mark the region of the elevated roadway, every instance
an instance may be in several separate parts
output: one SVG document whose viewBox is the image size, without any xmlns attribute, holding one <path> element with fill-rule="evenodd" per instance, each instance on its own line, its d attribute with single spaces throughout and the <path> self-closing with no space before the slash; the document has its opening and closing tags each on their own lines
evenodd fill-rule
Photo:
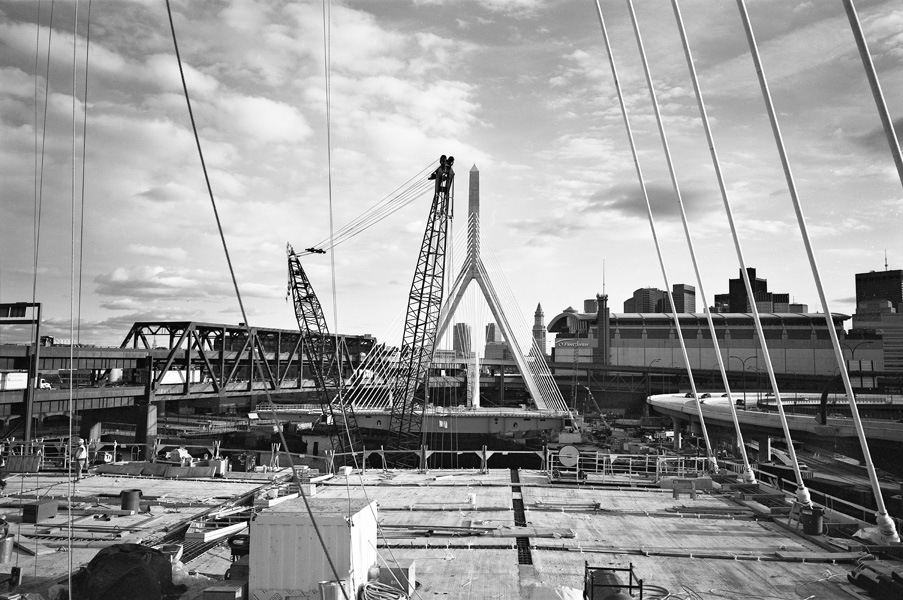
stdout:
<svg viewBox="0 0 903 600">
<path fill-rule="evenodd" d="M 856 438 L 857 434 L 852 419 L 845 417 L 829 417 L 825 425 L 820 424 L 814 415 L 785 414 L 791 434 L 802 434 L 810 436 L 838 438 Z M 694 398 L 683 394 L 663 394 L 649 397 L 646 402 L 658 413 L 668 416 L 677 421 L 692 422 L 699 423 L 699 415 Z M 747 410 L 743 407 L 737 406 L 738 421 L 741 427 L 741 431 L 778 437 L 784 437 L 778 413 L 758 410 Z M 743 398 L 742 394 L 734 394 L 733 399 L 720 395 L 701 399 L 702 413 L 706 425 L 734 428 L 729 404 Z M 893 421 L 876 419 L 862 419 L 867 439 L 891 442 L 903 444 L 903 423 Z"/>
<path fill-rule="evenodd" d="M 815 415 L 785 414 L 793 441 L 836 452 L 859 459 L 862 455 L 853 420 L 848 417 L 828 417 L 826 424 L 820 424 Z M 861 419 L 872 457 L 877 465 L 894 463 L 903 449 L 903 423 L 891 420 L 873 419 Z M 722 395 L 701 398 L 702 415 L 714 446 L 726 441 L 736 445 L 735 430 L 729 404 L 743 399 L 742 394 L 734 394 L 732 399 Z M 687 423 L 691 431 L 698 433 L 700 420 L 694 397 L 683 394 L 663 394 L 647 397 L 647 403 L 655 412 L 673 418 L 675 429 L 675 441 L 679 440 L 679 432 Z M 737 416 L 744 438 L 764 440 L 785 438 L 778 413 L 737 407 Z"/>
</svg>

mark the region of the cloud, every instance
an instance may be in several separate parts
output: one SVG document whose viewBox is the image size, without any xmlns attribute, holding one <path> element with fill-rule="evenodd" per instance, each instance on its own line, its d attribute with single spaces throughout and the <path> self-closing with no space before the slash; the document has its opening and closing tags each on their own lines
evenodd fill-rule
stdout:
<svg viewBox="0 0 903 600">
<path fill-rule="evenodd" d="M 194 192 L 185 186 L 173 181 L 167 181 L 161 185 L 157 185 L 137 193 L 136 197 L 154 202 L 170 203 L 181 202 L 192 196 Z"/>
<path fill-rule="evenodd" d="M 219 102 L 224 125 L 230 125 L 242 139 L 255 143 L 265 144 L 269 143 L 288 142 L 300 143 L 308 139 L 312 133 L 312 129 L 303 115 L 296 109 L 287 104 L 260 97 L 234 96 Z"/>
<path fill-rule="evenodd" d="M 99 275 L 94 279 L 97 284 L 96 292 L 101 295 L 119 298 L 131 298 L 136 300 L 165 298 L 174 302 L 206 298 L 213 296 L 221 297 L 229 293 L 230 286 L 223 279 L 223 274 L 197 269 L 177 268 L 169 268 L 161 266 L 143 266 L 127 268 L 120 267 L 109 273 Z"/>
<path fill-rule="evenodd" d="M 590 196 L 583 212 L 591 214 L 612 211 L 622 215 L 637 218 L 648 218 L 648 213 L 645 199 L 639 185 L 635 183 L 617 184 L 605 189 L 601 189 Z M 673 188 L 669 185 L 646 183 L 646 190 L 653 215 L 656 220 L 672 220 L 680 218 L 680 211 Z M 703 190 L 692 185 L 681 185 L 681 195 L 684 207 L 688 217 L 700 215 L 717 208 L 720 203 L 720 198 L 704 192 Z"/>
<path fill-rule="evenodd" d="M 884 127 L 879 126 L 863 134 L 854 134 L 851 137 L 859 146 L 873 153 L 886 156 L 890 156 L 888 140 Z M 898 145 L 903 146 L 903 117 L 893 120 L 893 127 L 896 134 Z"/>
<path fill-rule="evenodd" d="M 480 7 L 491 12 L 502 13 L 510 17 L 523 17 L 532 16 L 541 9 L 546 8 L 555 3 L 550 0 L 484 0 L 480 3 Z M 414 6 L 430 6 L 455 5 L 459 4 L 453 0 L 414 0 Z"/>
<path fill-rule="evenodd" d="M 135 244 L 130 244 L 127 249 L 131 252 L 146 257 L 167 258 L 173 260 L 184 260 L 187 256 L 187 252 L 183 248 L 173 247 L 161 247 L 147 246 Z"/>
<path fill-rule="evenodd" d="M 545 243 L 557 240 L 565 239 L 580 231 L 584 231 L 590 228 L 588 224 L 574 218 L 574 214 L 564 214 L 540 219 L 515 219 L 510 222 L 509 227 L 513 230 L 530 236 L 527 241 L 528 243 L 537 242 Z"/>
</svg>

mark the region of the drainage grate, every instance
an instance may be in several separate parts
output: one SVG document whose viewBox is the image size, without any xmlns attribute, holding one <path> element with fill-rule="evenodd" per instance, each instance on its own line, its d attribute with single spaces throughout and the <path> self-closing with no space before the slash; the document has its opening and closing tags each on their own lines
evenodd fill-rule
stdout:
<svg viewBox="0 0 903 600">
<path fill-rule="evenodd" d="M 533 564 L 528 537 L 517 537 L 516 542 L 519 565 L 531 565 Z M 519 526 L 523 527 L 527 525 L 525 515 L 524 504 L 522 498 L 513 498 L 514 520 L 515 526 Z M 520 495 L 521 491 L 519 477 L 518 469 L 511 469 L 511 480 L 514 485 L 512 487 L 512 492 Z"/>
<path fill-rule="evenodd" d="M 533 565 L 531 550 L 529 544 L 529 538 L 525 537 L 518 537 L 516 539 L 518 559 L 518 565 Z"/>
<path fill-rule="evenodd" d="M 524 507 L 523 500 L 518 498 L 513 499 L 514 516 L 514 520 L 515 526 L 524 527 L 527 525 Z"/>
</svg>

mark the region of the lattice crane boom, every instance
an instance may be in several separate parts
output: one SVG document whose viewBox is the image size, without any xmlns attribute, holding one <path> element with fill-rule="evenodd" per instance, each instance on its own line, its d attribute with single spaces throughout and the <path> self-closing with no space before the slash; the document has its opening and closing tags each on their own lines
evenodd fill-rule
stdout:
<svg viewBox="0 0 903 600">
<path fill-rule="evenodd" d="M 330 335 L 322 307 L 304 270 L 297 255 L 291 245 L 287 245 L 289 281 L 296 317 L 302 336 L 302 345 L 324 414 L 331 421 L 330 436 L 334 451 L 350 458 L 353 453 L 364 449 L 363 443 L 352 405 L 345 391 L 340 362 L 342 354 L 339 339 Z M 336 418 L 339 412 L 342 418 Z"/>
<path fill-rule="evenodd" d="M 387 437 L 387 448 L 391 450 L 412 450 L 419 446 L 422 430 L 423 412 L 426 404 L 427 384 L 427 371 L 431 361 L 438 327 L 444 289 L 445 258 L 448 222 L 451 217 L 453 195 L 454 173 L 452 166 L 455 158 L 442 155 L 439 166 L 429 177 L 435 180 L 434 195 L 409 295 L 403 338 L 398 367 L 392 388 L 390 422 Z M 422 398 L 416 395 L 423 388 Z"/>
</svg>

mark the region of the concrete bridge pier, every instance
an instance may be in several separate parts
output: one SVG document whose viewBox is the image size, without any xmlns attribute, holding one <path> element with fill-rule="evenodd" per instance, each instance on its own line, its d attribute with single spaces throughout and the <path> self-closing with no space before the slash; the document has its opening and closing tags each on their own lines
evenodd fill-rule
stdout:
<svg viewBox="0 0 903 600">
<path fill-rule="evenodd" d="M 100 409 L 87 409 L 79 411 L 79 435 L 86 439 L 91 439 L 92 432 L 98 424 L 113 423 L 132 424 L 135 419 L 135 408 L 132 406 L 123 406 Z"/>
<path fill-rule="evenodd" d="M 135 443 L 144 446 L 141 458 L 148 461 L 153 460 L 154 448 L 156 444 L 157 434 L 158 404 L 155 400 L 155 386 L 151 372 L 149 372 L 144 398 L 136 407 L 135 424 L 136 422 Z"/>
<path fill-rule="evenodd" d="M 148 403 L 150 404 L 137 406 L 135 442 L 144 445 L 144 450 L 142 458 L 145 460 L 151 460 L 157 437 L 157 427 L 158 409 L 156 403 Z"/>
</svg>

